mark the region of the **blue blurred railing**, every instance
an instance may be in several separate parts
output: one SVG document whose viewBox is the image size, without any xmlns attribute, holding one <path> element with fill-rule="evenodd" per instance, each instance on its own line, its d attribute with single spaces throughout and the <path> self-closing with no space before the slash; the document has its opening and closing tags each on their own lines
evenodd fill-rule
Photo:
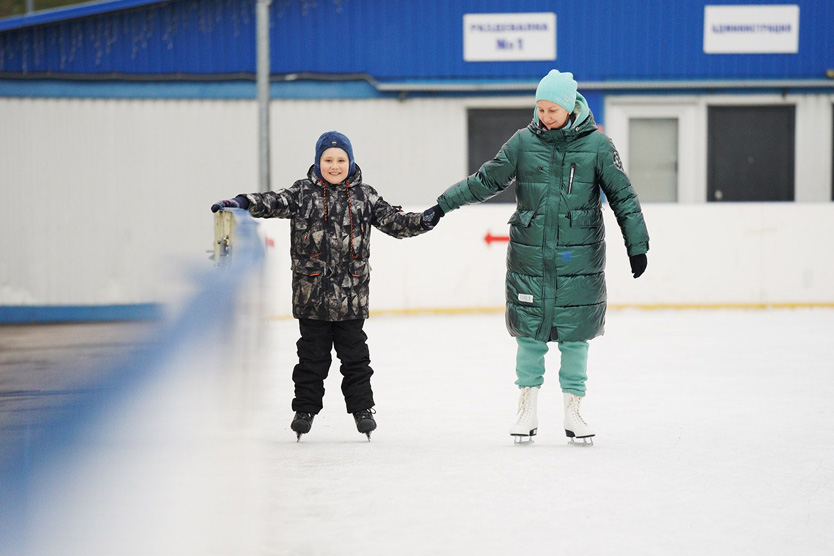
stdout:
<svg viewBox="0 0 834 556">
<path fill-rule="evenodd" d="M 214 347 L 203 345 L 208 331 L 232 323 L 241 292 L 262 267 L 264 259 L 264 248 L 257 231 L 257 224 L 245 210 L 234 209 L 215 215 L 216 220 L 232 216 L 234 234 L 230 249 L 223 249 L 215 268 L 196 276 L 196 293 L 146 342 L 125 357 L 120 357 L 118 364 L 112 362 L 98 375 L 105 377 L 93 385 L 78 385 L 79 396 L 61 408 L 60 416 L 39 424 L 34 432 L 28 431 L 9 446 L 4 444 L 7 453 L 0 455 L 0 553 L 4 555 L 25 554 L 25 537 L 30 516 L 33 479 L 39 470 L 62 460 L 72 450 L 84 449 L 77 444 L 82 434 L 99 420 L 106 419 L 110 411 L 143 385 L 164 375 L 171 359 L 186 345 L 198 343 L 203 350 Z M 229 338 L 232 343 L 241 339 Z"/>
</svg>

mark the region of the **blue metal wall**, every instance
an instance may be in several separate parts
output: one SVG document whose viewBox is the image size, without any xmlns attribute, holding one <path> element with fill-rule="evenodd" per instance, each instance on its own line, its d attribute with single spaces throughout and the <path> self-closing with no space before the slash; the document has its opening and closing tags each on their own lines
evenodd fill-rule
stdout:
<svg viewBox="0 0 834 556">
<path fill-rule="evenodd" d="M 727 0 L 603 0 L 583 2 L 572 0 L 412 0 L 274 0 L 272 7 L 272 73 L 277 74 L 300 72 L 335 73 L 366 73 L 381 81 L 420 80 L 536 80 L 553 67 L 574 71 L 579 80 L 820 79 L 834 64 L 834 3 L 830 0 L 793 0 L 800 8 L 800 46 L 798 54 L 743 55 L 707 55 L 703 53 L 704 4 L 738 4 Z M 187 77 L 197 75 L 211 78 L 255 71 L 255 0 L 176 0 L 166 3 L 151 3 L 141 0 L 120 0 L 31 16 L 0 20 L 0 76 L 59 76 L 69 74 Z M 557 61 L 520 62 L 467 62 L 463 61 L 462 18 L 465 13 L 498 13 L 507 12 L 555 12 L 557 16 Z M 759 0 L 756 4 L 786 4 L 785 0 Z"/>
<path fill-rule="evenodd" d="M 306 12 L 298 2 L 291 2 L 284 18 L 275 22 L 278 33 L 273 33 L 274 49 L 287 55 L 283 60 L 275 60 L 277 72 L 312 71 L 324 72 L 365 71 L 381 79 L 538 79 L 553 67 L 570 68 L 581 80 L 765 78 L 822 78 L 827 67 L 834 66 L 834 39 L 830 30 L 834 17 L 834 2 L 829 0 L 765 1 L 756 4 L 799 4 L 801 36 L 799 55 L 707 55 L 703 53 L 704 4 L 737 4 L 739 0 L 608 0 L 594 1 L 556 0 L 532 0 L 509 2 L 505 0 L 428 0 L 412 2 L 373 0 L 365 2 L 341 1 L 341 10 L 320 8 L 317 13 Z M 502 13 L 506 12 L 555 12 L 557 16 L 557 60 L 540 62 L 467 62 L 463 61 L 462 20 L 465 13 Z"/>
<path fill-rule="evenodd" d="M 109 13 L 105 10 L 109 4 L 125 5 L 119 2 L 98 4 L 98 13 L 75 18 L 76 8 L 52 12 L 43 24 L 29 25 L 26 16 L 0 22 L 0 72 L 28 74 L 80 74 L 103 75 L 115 73 L 133 75 L 164 74 L 216 74 L 254 71 L 255 57 L 254 20 L 254 0 L 185 0 L 121 10 Z M 10 27 L 15 21 L 25 27 L 3 31 L 3 24 Z"/>
</svg>

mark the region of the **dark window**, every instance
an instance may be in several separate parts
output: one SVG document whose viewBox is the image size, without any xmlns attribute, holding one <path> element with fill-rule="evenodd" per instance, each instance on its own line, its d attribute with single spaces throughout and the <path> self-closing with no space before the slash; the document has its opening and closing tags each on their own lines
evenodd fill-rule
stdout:
<svg viewBox="0 0 834 556">
<path fill-rule="evenodd" d="M 708 110 L 708 201 L 794 201 L 795 127 L 795 106 L 711 106 Z"/>
<path fill-rule="evenodd" d="M 486 162 L 493 159 L 503 145 L 518 130 L 525 127 L 531 122 L 533 115 L 533 107 L 521 109 L 469 109 L 467 114 L 468 118 L 468 171 L 470 175 L 474 173 Z M 486 202 L 494 202 L 515 203 L 515 184 L 513 183 L 504 191 Z"/>
</svg>

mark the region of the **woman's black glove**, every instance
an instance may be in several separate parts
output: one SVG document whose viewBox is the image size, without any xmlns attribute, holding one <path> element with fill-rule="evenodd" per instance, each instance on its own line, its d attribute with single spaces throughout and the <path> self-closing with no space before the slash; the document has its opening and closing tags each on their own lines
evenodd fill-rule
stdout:
<svg viewBox="0 0 834 556">
<path fill-rule="evenodd" d="M 421 224 L 424 229 L 431 230 L 436 226 L 440 219 L 445 213 L 438 204 L 422 212 L 422 217 Z"/>
<path fill-rule="evenodd" d="M 640 254 L 629 257 L 630 267 L 631 265 L 631 270 L 635 279 L 640 277 L 643 274 L 647 267 L 647 258 L 646 254 Z"/>
</svg>

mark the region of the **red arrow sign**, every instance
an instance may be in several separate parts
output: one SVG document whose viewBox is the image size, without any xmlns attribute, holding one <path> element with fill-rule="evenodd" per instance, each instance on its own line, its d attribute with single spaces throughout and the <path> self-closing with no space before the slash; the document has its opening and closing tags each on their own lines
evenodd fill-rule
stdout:
<svg viewBox="0 0 834 556">
<path fill-rule="evenodd" d="M 494 236 L 488 231 L 484 239 L 488 246 L 493 242 L 509 242 L 509 236 Z"/>
</svg>

